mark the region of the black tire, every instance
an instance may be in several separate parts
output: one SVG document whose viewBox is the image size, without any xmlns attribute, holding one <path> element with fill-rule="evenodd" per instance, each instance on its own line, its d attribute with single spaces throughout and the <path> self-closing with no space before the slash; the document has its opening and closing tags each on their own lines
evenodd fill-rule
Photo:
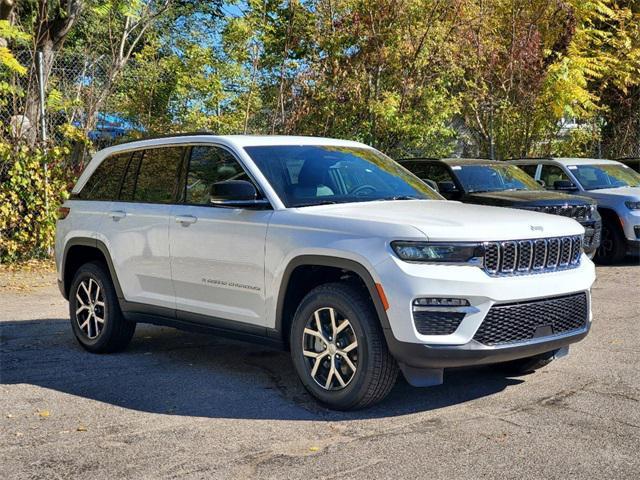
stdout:
<svg viewBox="0 0 640 480">
<path fill-rule="evenodd" d="M 81 266 L 76 273 L 72 282 L 69 293 L 69 305 L 72 330 L 77 340 L 83 348 L 94 353 L 109 353 L 123 350 L 129 343 L 135 331 L 136 323 L 125 320 L 120 309 L 115 289 L 109 273 L 101 262 L 90 262 Z M 90 303 L 89 297 L 96 299 L 96 284 L 100 289 L 102 307 L 97 304 L 91 308 L 95 313 L 92 320 L 88 314 L 89 308 L 85 307 L 81 312 L 77 313 L 84 303 Z M 102 324 L 97 323 L 96 316 L 104 318 Z M 90 295 L 85 288 L 88 283 Z M 80 326 L 85 325 L 86 331 Z"/>
<path fill-rule="evenodd" d="M 295 314 L 290 334 L 291 355 L 295 369 L 305 388 L 320 402 L 330 408 L 340 410 L 353 410 L 368 407 L 384 399 L 395 385 L 398 373 L 398 365 L 389 352 L 377 314 L 368 295 L 356 286 L 343 283 L 329 283 L 316 288 L 306 295 L 300 304 Z M 348 334 L 357 340 L 357 359 L 356 368 L 346 386 L 340 386 L 335 390 L 327 390 L 312 377 L 310 362 L 303 354 L 303 344 L 307 338 L 304 332 L 307 325 L 314 317 L 314 311 L 331 308 L 350 323 Z M 334 365 L 341 365 L 340 353 L 327 359 Z M 333 342 L 339 345 L 341 341 L 337 335 Z"/>
<path fill-rule="evenodd" d="M 550 364 L 554 359 L 557 350 L 530 357 L 524 358 L 498 364 L 498 368 L 505 373 L 512 375 L 522 375 L 533 372 Z"/>
<path fill-rule="evenodd" d="M 603 221 L 601 238 L 601 242 L 594 259 L 598 264 L 607 265 L 615 264 L 621 262 L 624 258 L 626 254 L 626 241 L 619 225 L 614 222 L 618 219 L 607 218 Z"/>
</svg>

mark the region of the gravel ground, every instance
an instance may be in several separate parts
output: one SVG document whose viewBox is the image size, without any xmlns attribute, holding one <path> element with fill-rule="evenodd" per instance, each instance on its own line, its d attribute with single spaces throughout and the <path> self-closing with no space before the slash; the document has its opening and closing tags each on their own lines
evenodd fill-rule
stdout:
<svg viewBox="0 0 640 480">
<path fill-rule="evenodd" d="M 598 279 L 593 291 L 594 325 L 586 340 L 572 347 L 570 355 L 533 374 L 521 377 L 506 377 L 486 368 L 447 373 L 444 385 L 428 389 L 412 388 L 401 379 L 385 403 L 357 413 L 338 413 L 320 408 L 299 386 L 287 354 L 241 343 L 151 326 L 140 326 L 128 351 L 113 355 L 92 355 L 82 351 L 71 336 L 66 303 L 59 294 L 50 267 L 25 272 L 0 271 L 0 461 L 2 478 L 318 478 L 640 478 L 640 265 L 598 268 Z"/>
</svg>

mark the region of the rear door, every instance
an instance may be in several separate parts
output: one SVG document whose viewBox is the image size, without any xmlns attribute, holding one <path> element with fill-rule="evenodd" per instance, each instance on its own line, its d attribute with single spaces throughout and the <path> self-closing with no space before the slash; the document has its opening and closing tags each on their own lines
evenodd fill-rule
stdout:
<svg viewBox="0 0 640 480">
<path fill-rule="evenodd" d="M 204 322 L 225 326 L 223 320 L 232 320 L 235 328 L 239 322 L 248 326 L 265 326 L 264 254 L 266 233 L 272 210 L 257 210 L 214 206 L 208 201 L 212 183 L 228 180 L 251 180 L 241 165 L 231 152 L 222 147 L 211 145 L 191 147 L 184 186 L 183 204 L 174 206 L 170 229 L 171 261 L 178 316 L 185 320 Z"/>
<path fill-rule="evenodd" d="M 117 201 L 112 202 L 100 231 L 110 251 L 116 272 L 126 300 L 130 302 L 175 309 L 175 297 L 171 277 L 169 247 L 169 227 L 172 205 L 177 198 L 179 179 L 185 148 L 177 146 L 164 146 L 132 152 Z"/>
</svg>

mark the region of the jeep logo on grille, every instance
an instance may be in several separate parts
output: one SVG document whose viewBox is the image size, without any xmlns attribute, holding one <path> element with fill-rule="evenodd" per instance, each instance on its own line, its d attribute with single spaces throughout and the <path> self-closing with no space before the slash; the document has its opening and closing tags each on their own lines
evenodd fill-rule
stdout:
<svg viewBox="0 0 640 480">
<path fill-rule="evenodd" d="M 542 232 L 544 230 L 542 226 L 536 225 L 530 225 L 530 229 L 533 231 L 538 231 Z"/>
</svg>

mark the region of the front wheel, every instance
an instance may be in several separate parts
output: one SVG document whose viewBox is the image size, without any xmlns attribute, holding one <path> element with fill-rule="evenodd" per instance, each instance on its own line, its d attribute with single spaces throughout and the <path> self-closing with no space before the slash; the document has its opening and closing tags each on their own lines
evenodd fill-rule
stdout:
<svg viewBox="0 0 640 480">
<path fill-rule="evenodd" d="M 600 264 L 609 265 L 621 262 L 626 254 L 626 244 L 624 236 L 620 228 L 610 219 L 604 221 L 602 227 L 601 242 L 594 260 Z"/>
<path fill-rule="evenodd" d="M 322 403 L 333 409 L 348 410 L 367 407 L 384 399 L 395 384 L 398 372 L 397 364 L 389 352 L 376 312 L 369 297 L 360 289 L 348 284 L 332 283 L 319 286 L 304 297 L 295 314 L 290 336 L 291 353 L 294 366 L 305 388 Z"/>
</svg>

